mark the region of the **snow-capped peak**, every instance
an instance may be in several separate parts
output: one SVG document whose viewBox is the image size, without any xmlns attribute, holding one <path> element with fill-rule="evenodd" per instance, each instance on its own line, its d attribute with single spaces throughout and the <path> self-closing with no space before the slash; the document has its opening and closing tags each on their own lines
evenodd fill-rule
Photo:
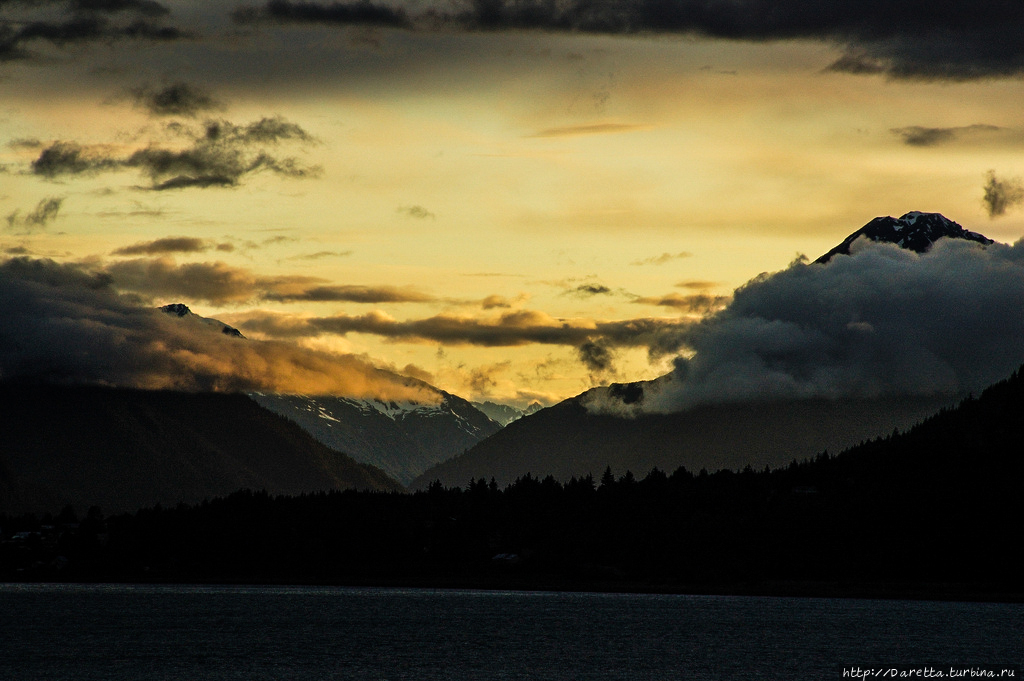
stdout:
<svg viewBox="0 0 1024 681">
<path fill-rule="evenodd" d="M 927 213 L 919 211 L 911 211 L 897 219 L 889 216 L 875 218 L 863 227 L 850 235 L 840 244 L 816 260 L 819 263 L 826 263 L 836 254 L 849 255 L 852 244 L 858 239 L 863 238 L 876 242 L 888 242 L 921 254 L 926 251 L 940 238 L 954 238 L 972 241 L 985 245 L 993 243 L 993 241 L 978 233 L 967 230 L 957 223 L 938 213 Z"/>
<path fill-rule="evenodd" d="M 239 338 L 245 338 L 239 330 L 224 323 L 214 319 L 203 317 L 192 312 L 187 305 L 180 303 L 172 303 L 158 308 L 164 313 L 181 318 L 189 318 L 212 327 L 219 327 L 222 334 Z"/>
</svg>

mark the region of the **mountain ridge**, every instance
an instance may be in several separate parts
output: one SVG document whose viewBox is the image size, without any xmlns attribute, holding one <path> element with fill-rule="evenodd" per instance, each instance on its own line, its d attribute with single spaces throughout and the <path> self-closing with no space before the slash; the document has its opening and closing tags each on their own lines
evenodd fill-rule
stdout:
<svg viewBox="0 0 1024 681">
<path fill-rule="evenodd" d="M 58 509 L 69 503 L 83 509 L 95 505 L 107 512 L 133 511 L 145 506 L 197 501 L 243 489 L 266 490 L 274 495 L 357 488 L 396 492 L 403 487 L 381 471 L 320 444 L 296 425 L 263 408 L 242 394 L 171 392 L 95 386 L 73 386 L 0 382 L 0 432 L 4 433 L 4 445 L 0 450 L 0 511 L 9 513 Z"/>
</svg>

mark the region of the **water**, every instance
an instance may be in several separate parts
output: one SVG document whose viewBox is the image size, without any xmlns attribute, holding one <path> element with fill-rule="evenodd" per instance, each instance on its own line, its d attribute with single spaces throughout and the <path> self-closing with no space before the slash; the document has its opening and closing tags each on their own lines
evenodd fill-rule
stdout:
<svg viewBox="0 0 1024 681">
<path fill-rule="evenodd" d="M 510 592 L 402 589 L 83 585 L 0 585 L 0 678 L 21 681 L 104 681 L 344 679 L 400 681 L 445 679 L 606 680 L 842 679 L 844 667 L 1020 665 L 1024 641 L 1024 605 L 1006 604 L 666 595 Z"/>
</svg>

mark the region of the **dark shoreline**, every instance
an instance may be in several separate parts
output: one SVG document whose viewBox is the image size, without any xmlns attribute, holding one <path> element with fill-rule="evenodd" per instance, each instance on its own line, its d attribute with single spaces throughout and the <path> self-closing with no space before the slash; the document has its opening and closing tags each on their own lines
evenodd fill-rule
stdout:
<svg viewBox="0 0 1024 681">
<path fill-rule="evenodd" d="M 776 580 L 760 583 L 704 584 L 643 583 L 619 581 L 573 581 L 561 579 L 495 579 L 491 578 L 419 580 L 415 579 L 326 581 L 320 580 L 282 580 L 253 578 L 240 579 L 148 580 L 1 580 L 0 585 L 9 586 L 23 585 L 138 586 L 206 586 L 211 587 L 352 588 L 407 589 L 458 591 L 496 591 L 671 595 L 827 599 L 930 601 L 961 602 L 1024 603 L 1024 592 L 1004 586 L 945 583 L 908 584 L 889 582 L 786 581 Z"/>
</svg>

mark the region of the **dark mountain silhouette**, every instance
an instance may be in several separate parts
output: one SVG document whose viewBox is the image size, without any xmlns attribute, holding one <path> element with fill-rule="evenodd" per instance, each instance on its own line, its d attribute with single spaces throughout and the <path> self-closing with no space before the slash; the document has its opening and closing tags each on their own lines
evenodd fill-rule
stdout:
<svg viewBox="0 0 1024 681">
<path fill-rule="evenodd" d="M 45 511 L 71 504 L 82 509 L 96 504 L 105 511 L 131 511 L 144 506 L 193 502 L 245 488 L 285 494 L 354 488 L 381 490 L 401 489 L 399 484 L 377 469 L 360 463 L 319 443 L 294 424 L 262 408 L 244 395 L 179 393 L 94 387 L 32 385 L 0 383 L 0 510 L 6 512 Z"/>
<path fill-rule="evenodd" d="M 858 239 L 863 238 L 876 242 L 891 243 L 918 253 L 922 253 L 929 249 L 938 239 L 945 238 L 963 239 L 983 244 L 993 244 L 992 240 L 980 234 L 967 230 L 957 223 L 937 213 L 927 213 L 912 211 L 897 219 L 890 216 L 878 217 L 850 235 L 840 244 L 816 260 L 819 264 L 827 262 L 836 255 L 849 255 L 852 244 Z"/>
<path fill-rule="evenodd" d="M 871 438 L 907 428 L 955 401 L 952 397 L 907 399 L 769 401 L 757 403 L 712 405 L 671 414 L 641 414 L 632 419 L 589 411 L 584 405 L 586 393 L 512 423 L 463 454 L 427 470 L 409 486 L 420 490 L 436 480 L 447 486 L 464 485 L 471 479 L 494 479 L 502 486 L 528 473 L 541 478 L 550 475 L 563 482 L 574 476 L 600 475 L 609 465 L 616 476 L 631 470 L 642 476 L 655 467 L 668 472 L 682 466 L 692 470 L 740 469 L 749 464 L 760 470 L 766 465 L 776 467 L 826 451 L 837 452 Z"/>
<path fill-rule="evenodd" d="M 334 449 L 345 452 L 358 461 L 376 466 L 404 484 L 409 483 L 428 468 L 461 453 L 500 429 L 500 425 L 462 398 L 439 390 L 440 404 L 401 403 L 328 396 L 314 396 L 254 393 L 249 396 L 262 406 L 295 422 L 322 443 Z"/>
</svg>

